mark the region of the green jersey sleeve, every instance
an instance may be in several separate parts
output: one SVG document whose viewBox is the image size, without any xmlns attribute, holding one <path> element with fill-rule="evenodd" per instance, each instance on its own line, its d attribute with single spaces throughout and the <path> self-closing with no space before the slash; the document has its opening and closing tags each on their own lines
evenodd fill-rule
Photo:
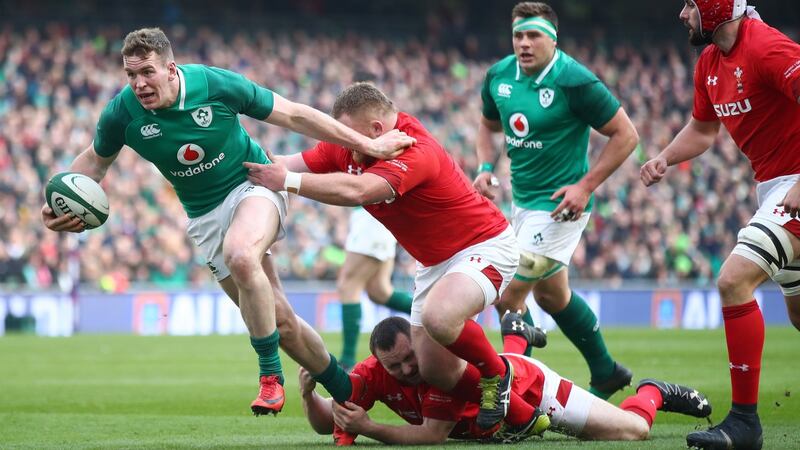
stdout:
<svg viewBox="0 0 800 450">
<path fill-rule="evenodd" d="M 274 95 L 272 91 L 261 86 L 238 73 L 215 67 L 208 67 L 207 75 L 209 90 L 209 97 L 215 97 L 220 99 L 237 113 L 241 113 L 258 120 L 265 120 L 271 113 L 274 106 Z"/>
<path fill-rule="evenodd" d="M 97 124 L 95 138 L 93 144 L 95 152 L 102 157 L 109 157 L 119 152 L 125 143 L 125 130 L 130 120 L 130 116 L 123 104 L 120 93 L 108 103 L 101 114 Z"/>
<path fill-rule="evenodd" d="M 491 83 L 493 76 L 493 68 L 490 68 L 486 74 L 481 92 L 481 96 L 483 104 L 482 112 L 483 116 L 490 120 L 499 121 L 500 119 L 500 114 L 496 104 L 491 94 Z"/>
<path fill-rule="evenodd" d="M 594 79 L 568 88 L 569 92 L 569 105 L 571 110 L 583 121 L 595 129 L 599 129 L 607 123 L 613 118 L 620 106 L 619 102 L 599 79 L 595 78 Z"/>
</svg>

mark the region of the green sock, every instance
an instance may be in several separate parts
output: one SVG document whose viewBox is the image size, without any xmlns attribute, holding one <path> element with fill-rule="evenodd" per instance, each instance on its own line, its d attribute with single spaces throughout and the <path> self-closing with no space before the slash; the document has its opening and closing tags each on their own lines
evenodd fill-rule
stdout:
<svg viewBox="0 0 800 450">
<path fill-rule="evenodd" d="M 360 329 L 362 311 L 360 303 L 348 304 L 342 303 L 342 321 L 343 347 L 341 357 L 341 363 L 348 367 L 354 366 L 356 361 L 356 353 Z"/>
<path fill-rule="evenodd" d="M 407 314 L 411 314 L 411 309 L 413 297 L 410 293 L 402 291 L 394 291 L 387 301 L 385 306 L 395 311 L 402 312 Z"/>
<path fill-rule="evenodd" d="M 274 333 L 266 337 L 258 338 L 250 336 L 251 344 L 258 355 L 260 376 L 278 375 L 281 385 L 283 385 L 284 380 L 280 358 L 278 352 L 280 337 L 277 328 Z"/>
<path fill-rule="evenodd" d="M 615 364 L 607 349 L 600 331 L 598 321 L 595 315 L 583 299 L 573 291 L 571 298 L 566 308 L 552 316 L 562 331 L 583 355 L 589 366 L 592 381 L 601 381 L 606 379 L 614 372 Z"/>
<path fill-rule="evenodd" d="M 339 366 L 335 357 L 330 353 L 330 362 L 327 368 L 321 374 L 313 376 L 314 379 L 325 387 L 327 391 L 331 394 L 335 401 L 341 403 L 349 400 L 352 394 L 352 384 L 349 375 Z"/>
<path fill-rule="evenodd" d="M 535 325 L 530 312 L 529 307 L 528 309 L 526 305 L 526 309 L 525 312 L 522 317 L 524 323 L 528 324 L 532 327 L 536 326 Z M 527 345 L 523 355 L 530 357 L 532 355 L 532 351 L 533 347 L 532 345 Z"/>
</svg>

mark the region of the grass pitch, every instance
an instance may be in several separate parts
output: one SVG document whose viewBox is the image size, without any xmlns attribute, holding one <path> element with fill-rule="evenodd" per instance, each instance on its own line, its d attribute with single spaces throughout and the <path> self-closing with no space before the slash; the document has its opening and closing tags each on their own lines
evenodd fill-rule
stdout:
<svg viewBox="0 0 800 450">
<path fill-rule="evenodd" d="M 248 407 L 257 390 L 257 364 L 247 336 L 168 337 L 144 337 L 109 335 L 85 335 L 68 338 L 41 338 L 29 336 L 8 336 L 0 338 L 0 448 L 249 448 L 332 447 L 331 437 L 315 435 L 304 419 L 297 388 L 297 365 L 283 355 L 288 402 L 278 417 L 252 417 Z M 633 329 L 608 329 L 603 333 L 614 356 L 634 371 L 636 378 L 653 377 L 690 385 L 706 393 L 714 407 L 713 421 L 720 421 L 730 404 L 728 369 L 723 331 L 700 331 Z M 762 371 L 759 412 L 764 426 L 765 448 L 779 449 L 800 448 L 800 429 L 796 428 L 800 411 L 800 334 L 792 328 L 768 328 Z M 630 443 L 582 442 L 547 432 L 544 440 L 531 440 L 522 445 L 543 445 L 557 449 L 671 449 L 685 447 L 685 433 L 705 425 L 705 421 L 659 412 L 650 441 Z M 550 334 L 548 347 L 534 354 L 556 371 L 586 387 L 589 372 L 578 353 L 561 333 Z M 381 405 L 369 413 L 375 420 L 402 423 Z M 341 346 L 338 333 L 323 336 L 335 354 Z M 630 388 L 610 400 L 616 404 L 634 391 Z M 381 445 L 365 437 L 359 437 L 359 445 Z M 465 441 L 450 441 L 451 448 L 469 447 Z M 366 356 L 367 336 L 362 334 L 361 355 Z M 499 335 L 491 336 L 499 346 Z"/>
</svg>

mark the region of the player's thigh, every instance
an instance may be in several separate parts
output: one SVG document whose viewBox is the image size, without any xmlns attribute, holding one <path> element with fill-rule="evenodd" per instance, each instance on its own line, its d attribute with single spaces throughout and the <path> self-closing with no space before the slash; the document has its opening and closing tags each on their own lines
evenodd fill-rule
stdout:
<svg viewBox="0 0 800 450">
<path fill-rule="evenodd" d="M 417 326 L 411 326 L 412 343 L 418 363 L 421 376 L 429 383 L 443 390 L 448 391 L 452 389 L 462 376 L 466 363 L 430 337 L 423 327 Z"/>
<path fill-rule="evenodd" d="M 278 208 L 273 201 L 263 197 L 252 196 L 243 199 L 237 206 L 226 233 L 223 243 L 223 252 L 226 262 L 242 253 L 254 255 L 260 258 L 278 237 L 281 224 L 281 215 Z"/>
<path fill-rule="evenodd" d="M 564 269 L 557 272 L 548 278 L 540 280 L 534 285 L 533 290 L 534 298 L 539 306 L 545 311 L 550 314 L 554 314 L 563 310 L 567 305 L 571 296 L 571 290 L 569 285 L 568 270 Z"/>
<path fill-rule="evenodd" d="M 391 278 L 394 268 L 394 257 L 381 262 L 376 274 L 367 280 L 366 291 L 371 301 L 381 304 L 385 304 L 393 292 L 393 288 Z"/>
<path fill-rule="evenodd" d="M 462 323 L 467 319 L 480 313 L 487 305 L 483 288 L 473 277 L 461 272 L 453 272 L 445 275 L 433 285 L 427 296 L 422 312 L 422 321 L 426 329 L 435 334 L 454 332 L 456 328 L 460 329 Z"/>
<path fill-rule="evenodd" d="M 643 418 L 633 413 L 621 409 L 600 398 L 593 397 L 586 422 L 578 437 L 587 440 L 641 440 L 646 439 L 649 433 L 649 426 Z"/>
<path fill-rule="evenodd" d="M 377 274 L 381 266 L 381 261 L 373 257 L 357 253 L 347 252 L 344 264 L 341 268 L 337 280 L 337 289 L 340 297 L 343 303 L 357 303 L 363 290 L 365 289 L 367 282 Z"/>
</svg>

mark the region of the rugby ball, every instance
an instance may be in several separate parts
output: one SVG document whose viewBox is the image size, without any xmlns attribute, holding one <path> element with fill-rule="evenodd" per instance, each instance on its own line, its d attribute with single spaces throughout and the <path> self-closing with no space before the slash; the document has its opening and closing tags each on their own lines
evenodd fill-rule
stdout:
<svg viewBox="0 0 800 450">
<path fill-rule="evenodd" d="M 109 203 L 106 194 L 100 185 L 88 176 L 73 172 L 63 172 L 57 174 L 50 179 L 46 186 L 45 192 L 46 202 L 58 217 L 67 214 L 72 214 L 79 218 L 84 224 L 86 229 L 97 228 L 107 220 L 109 212 Z"/>
</svg>

